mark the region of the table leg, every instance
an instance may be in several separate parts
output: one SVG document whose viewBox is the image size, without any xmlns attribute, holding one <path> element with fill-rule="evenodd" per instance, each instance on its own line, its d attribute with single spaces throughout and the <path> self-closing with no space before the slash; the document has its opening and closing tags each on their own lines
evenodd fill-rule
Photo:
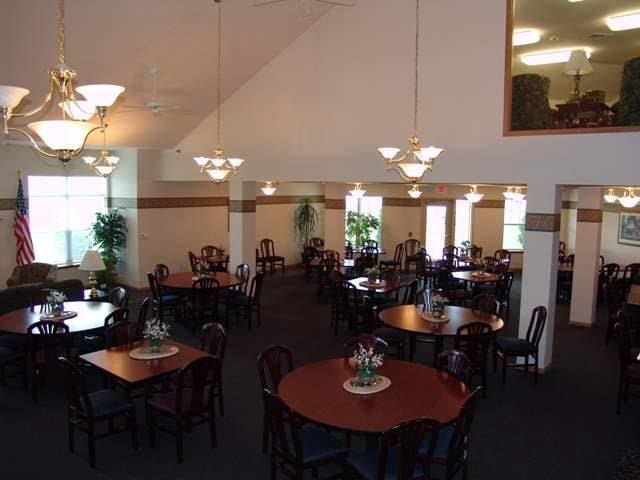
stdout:
<svg viewBox="0 0 640 480">
<path fill-rule="evenodd" d="M 416 348 L 416 335 L 414 334 L 410 334 L 409 356 L 409 359 L 412 363 L 414 360 L 414 356 Z"/>
<path fill-rule="evenodd" d="M 436 337 L 435 335 L 434 352 L 434 356 L 433 363 L 434 367 L 437 367 L 437 358 L 443 347 L 443 337 L 439 335 L 437 335 Z"/>
</svg>

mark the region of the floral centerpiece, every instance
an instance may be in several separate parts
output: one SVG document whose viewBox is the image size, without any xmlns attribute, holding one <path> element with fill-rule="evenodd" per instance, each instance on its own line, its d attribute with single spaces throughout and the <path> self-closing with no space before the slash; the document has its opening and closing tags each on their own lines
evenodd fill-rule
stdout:
<svg viewBox="0 0 640 480">
<path fill-rule="evenodd" d="M 209 266 L 207 262 L 205 262 L 198 260 L 196 263 L 196 273 L 198 277 L 205 277 L 209 275 Z"/>
<path fill-rule="evenodd" d="M 218 255 L 222 257 L 224 257 L 226 253 L 226 250 L 224 248 L 220 247 L 218 249 Z"/>
<path fill-rule="evenodd" d="M 46 298 L 47 303 L 50 311 L 54 316 L 60 316 L 64 311 L 64 303 L 67 299 L 66 295 L 62 292 L 55 290 L 51 290 L 49 295 Z"/>
<path fill-rule="evenodd" d="M 153 318 L 145 321 L 145 327 L 143 331 L 143 337 L 148 340 L 149 348 L 151 352 L 159 352 L 162 346 L 164 339 L 170 336 L 169 332 L 170 326 L 158 319 Z"/>
<path fill-rule="evenodd" d="M 357 374 L 357 382 L 359 386 L 369 386 L 374 382 L 376 371 L 383 363 L 383 354 L 376 354 L 373 348 L 371 347 L 367 349 L 362 344 L 358 344 L 358 348 L 354 353 L 354 357 Z"/>
<path fill-rule="evenodd" d="M 434 318 L 440 318 L 444 314 L 445 304 L 449 301 L 446 297 L 436 294 L 431 297 L 431 312 Z"/>
<path fill-rule="evenodd" d="M 487 266 L 486 262 L 482 259 L 477 260 L 479 261 L 474 262 L 477 269 L 479 273 L 483 274 L 486 273 Z"/>
<path fill-rule="evenodd" d="M 367 276 L 369 284 L 370 283 L 375 283 L 379 281 L 381 273 L 379 269 L 377 267 L 373 267 L 365 270 L 365 275 Z"/>
</svg>

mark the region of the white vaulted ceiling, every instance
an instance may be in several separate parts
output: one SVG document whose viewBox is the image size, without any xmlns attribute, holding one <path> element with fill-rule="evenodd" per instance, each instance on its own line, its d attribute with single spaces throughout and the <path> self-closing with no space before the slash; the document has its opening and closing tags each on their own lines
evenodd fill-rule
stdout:
<svg viewBox="0 0 640 480">
<path fill-rule="evenodd" d="M 66 0 L 66 63 L 77 71 L 79 84 L 102 82 L 124 85 L 127 89 L 107 119 L 109 124 L 108 139 L 110 145 L 162 148 L 172 147 L 215 109 L 216 75 L 215 61 L 217 16 L 214 0 Z M 312 17 L 303 17 L 293 1 L 259 8 L 252 7 L 252 0 L 225 0 L 223 15 L 223 69 L 222 90 L 223 100 L 235 91 L 330 8 L 318 3 Z M 3 24 L 0 30 L 3 64 L 0 74 L 0 84 L 20 86 L 30 89 L 31 93 L 19 107 L 23 109 L 35 106 L 44 97 L 47 86 L 47 70 L 56 64 L 57 0 L 0 0 L 0 15 Z M 170 112 L 154 118 L 149 111 L 122 113 L 124 104 L 144 104 L 151 99 L 152 81 L 147 71 L 157 66 L 158 100 L 162 103 L 181 106 L 185 111 Z M 96 133 L 89 143 L 97 143 L 101 140 Z"/>
</svg>

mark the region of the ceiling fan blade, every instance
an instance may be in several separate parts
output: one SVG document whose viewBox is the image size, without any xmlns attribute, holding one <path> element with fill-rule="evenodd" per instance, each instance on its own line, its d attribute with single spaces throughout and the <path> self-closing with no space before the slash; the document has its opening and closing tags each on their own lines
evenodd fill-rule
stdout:
<svg viewBox="0 0 640 480">
<path fill-rule="evenodd" d="M 339 6 L 344 6 L 351 7 L 355 6 L 356 2 L 355 0 L 315 0 L 322 3 L 324 3 L 331 4 Z"/>
<path fill-rule="evenodd" d="M 254 2 L 253 6 L 256 7 L 258 7 L 282 2 L 287 0 L 263 0 L 265 1 Z"/>
</svg>

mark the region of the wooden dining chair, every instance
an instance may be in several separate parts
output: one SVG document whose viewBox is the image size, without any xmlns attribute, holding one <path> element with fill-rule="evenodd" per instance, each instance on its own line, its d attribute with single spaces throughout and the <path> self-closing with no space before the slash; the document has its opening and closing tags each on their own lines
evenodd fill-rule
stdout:
<svg viewBox="0 0 640 480">
<path fill-rule="evenodd" d="M 491 294 L 481 294 L 472 298 L 471 303 L 472 309 L 480 311 L 486 313 L 494 315 L 499 315 L 500 305 L 496 296 Z"/>
<path fill-rule="evenodd" d="M 302 256 L 303 260 L 303 264 L 305 271 L 305 278 L 308 282 L 310 280 L 313 273 L 318 271 L 319 266 L 312 261 L 322 258 L 322 256 L 316 248 L 311 246 L 308 246 L 304 248 Z"/>
<path fill-rule="evenodd" d="M 57 366 L 57 358 L 62 351 L 66 357 L 70 357 L 69 326 L 62 322 L 49 320 L 41 320 L 30 325 L 27 329 L 27 333 L 29 337 L 29 346 L 30 359 L 31 377 L 32 401 L 37 403 L 39 395 L 40 385 L 44 380 L 47 370 Z"/>
<path fill-rule="evenodd" d="M 197 267 L 199 262 L 199 258 L 192 252 L 188 250 L 188 255 L 190 267 L 193 274 L 197 274 Z"/>
<path fill-rule="evenodd" d="M 123 287 L 119 286 L 114 288 L 110 291 L 109 298 L 109 302 L 117 306 L 117 307 L 128 308 L 129 296 L 128 292 Z"/>
<path fill-rule="evenodd" d="M 207 321 L 208 317 L 214 322 L 218 320 L 219 297 L 219 284 L 218 280 L 212 277 L 205 277 L 194 281 L 192 285 L 191 294 L 187 306 L 187 315 L 191 324 L 192 335 L 195 335 L 197 330 L 201 328 Z"/>
<path fill-rule="evenodd" d="M 136 323 L 125 321 L 119 321 L 109 326 L 105 331 L 104 338 L 105 336 L 105 348 L 110 348 L 133 343 L 139 338 L 137 337 L 138 327 Z"/>
<path fill-rule="evenodd" d="M 411 237 L 404 242 L 405 264 L 405 272 L 408 273 L 412 264 L 416 265 L 417 259 L 416 255 L 417 255 L 420 249 L 421 245 L 420 241 Z"/>
<path fill-rule="evenodd" d="M 169 267 L 165 264 L 156 264 L 154 268 L 154 272 L 157 278 L 162 278 L 166 277 L 170 275 L 170 271 Z"/>
<path fill-rule="evenodd" d="M 205 259 L 211 257 L 218 256 L 219 252 L 218 248 L 212 245 L 206 245 L 201 248 L 201 256 Z"/>
<path fill-rule="evenodd" d="M 334 303 L 332 308 L 334 313 L 332 320 L 332 325 L 334 332 L 334 336 L 338 335 L 340 322 L 347 322 L 349 330 L 354 330 L 359 323 L 363 313 L 363 306 L 360 301 L 357 288 L 348 281 L 343 278 L 334 285 L 335 289 L 335 296 L 333 299 Z"/>
<path fill-rule="evenodd" d="M 183 437 L 185 432 L 190 433 L 193 426 L 208 422 L 211 447 L 215 448 L 217 444 L 214 392 L 219 370 L 217 357 L 206 356 L 191 361 L 181 368 L 177 373 L 175 390 L 155 396 L 145 401 L 146 423 L 149 433 L 149 440 L 151 447 L 155 446 L 156 440 L 156 429 L 176 436 L 176 446 L 177 462 L 182 465 L 184 456 Z M 158 422 L 158 417 L 169 418 L 174 421 L 173 428 L 168 427 L 165 422 Z"/>
<path fill-rule="evenodd" d="M 318 269 L 317 294 L 319 298 L 324 294 L 325 288 L 330 288 L 330 284 L 332 280 L 332 273 L 340 268 L 340 265 L 338 260 L 334 258 L 327 257 L 320 260 Z"/>
<path fill-rule="evenodd" d="M 524 370 L 528 375 L 529 369 L 529 358 L 532 358 L 534 362 L 534 383 L 538 383 L 539 344 L 545 327 L 547 315 L 547 309 L 543 306 L 538 306 L 533 309 L 525 338 L 523 339 L 511 337 L 498 337 L 494 343 L 494 373 L 497 369 L 497 358 L 501 359 L 502 363 L 502 378 L 503 384 L 506 383 L 506 369 L 509 367 L 517 367 L 523 365 L 507 363 L 509 358 L 524 358 Z"/>
<path fill-rule="evenodd" d="M 431 469 L 439 437 L 440 421 L 428 418 L 417 418 L 398 425 L 383 433 L 379 448 L 365 453 L 351 452 L 347 460 L 352 470 L 356 472 L 360 478 L 368 480 L 401 479 L 401 480 L 432 479 Z"/>
<path fill-rule="evenodd" d="M 305 471 L 312 470 L 314 478 L 318 478 L 319 470 L 322 466 L 334 464 L 341 468 L 341 476 L 332 478 L 347 478 L 346 458 L 350 451 L 329 433 L 318 427 L 306 426 L 302 429 L 303 421 L 278 396 L 267 389 L 263 389 L 262 394 L 268 421 L 268 430 L 270 434 L 272 452 L 270 458 L 270 464 L 271 478 L 275 480 L 278 470 L 291 480 L 303 480 Z"/>
<path fill-rule="evenodd" d="M 182 313 L 185 308 L 185 302 L 184 298 L 176 293 L 164 290 L 160 285 L 157 276 L 152 273 L 148 272 L 147 275 L 148 282 L 151 293 L 153 314 L 158 317 L 161 321 L 164 321 L 165 315 L 172 315 L 177 318 L 182 315 Z"/>
<path fill-rule="evenodd" d="M 222 375 L 222 370 L 226 351 L 227 339 L 227 335 L 223 326 L 217 322 L 212 322 L 204 325 L 201 330 L 200 349 L 217 358 L 218 360 L 218 371 L 216 377 L 217 381 L 214 386 L 213 399 L 218 398 L 220 416 L 224 416 L 224 399 Z"/>
<path fill-rule="evenodd" d="M 404 255 L 404 247 L 403 243 L 398 243 L 395 248 L 393 259 L 384 260 L 380 261 L 380 267 L 385 268 L 402 269 L 402 263 Z"/>
<path fill-rule="evenodd" d="M 615 282 L 617 279 L 620 269 L 619 264 L 613 263 L 609 263 L 602 266 L 598 278 L 598 302 L 600 302 L 604 296 L 604 288 L 605 284 Z"/>
<path fill-rule="evenodd" d="M 280 382 L 285 375 L 293 370 L 293 356 L 292 352 L 288 347 L 281 345 L 271 345 L 264 349 L 257 357 L 257 368 L 261 389 L 277 394 Z M 263 423 L 263 440 L 262 447 L 263 453 L 268 453 L 269 437 L 269 420 L 268 416 L 269 412 L 268 406 L 265 402 L 264 406 Z"/>
<path fill-rule="evenodd" d="M 481 378 L 483 397 L 486 396 L 487 376 L 487 357 L 493 338 L 493 331 L 489 324 L 482 322 L 472 322 L 461 326 L 457 329 L 454 341 L 454 349 L 461 351 L 468 357 L 471 362 L 472 368 L 472 375 L 479 375 Z"/>
<path fill-rule="evenodd" d="M 142 340 L 142 333 L 145 327 L 147 321 L 149 317 L 149 312 L 152 311 L 153 306 L 152 303 L 152 298 L 148 297 L 145 297 L 138 311 L 138 315 L 136 323 L 137 329 L 137 339 Z"/>
<path fill-rule="evenodd" d="M 378 248 L 370 245 L 362 247 L 360 254 L 360 259 L 362 262 L 362 267 L 365 269 L 373 268 L 378 266 Z"/>
<path fill-rule="evenodd" d="M 632 357 L 630 346 L 631 342 L 628 327 L 627 320 L 624 315 L 621 315 L 621 321 L 615 324 L 614 331 L 616 342 L 618 348 L 619 364 L 619 375 L 616 414 L 620 414 L 622 402 L 627 403 L 631 387 L 640 385 L 640 363 Z"/>
<path fill-rule="evenodd" d="M 130 430 L 133 449 L 138 450 L 136 405 L 120 391 L 109 389 L 105 389 L 89 393 L 87 389 L 84 374 L 77 366 L 65 357 L 59 357 L 58 362 L 64 374 L 66 397 L 67 423 L 68 429 L 68 447 L 70 452 L 74 452 L 74 434 L 76 429 L 87 434 L 90 466 L 95 469 L 96 463 L 95 440 L 121 431 Z M 109 427 L 107 433 L 102 435 L 96 435 L 96 424 L 107 420 Z M 114 420 L 119 417 L 124 417 L 126 422 L 124 427 L 116 430 Z"/>
<path fill-rule="evenodd" d="M 512 256 L 510 251 L 505 249 L 500 249 L 495 251 L 494 256 L 494 257 L 497 261 L 497 263 L 501 263 L 506 265 L 508 270 L 509 268 L 510 270 L 511 255 Z"/>
<path fill-rule="evenodd" d="M 268 238 L 263 238 L 265 239 L 260 240 L 260 250 L 261 256 L 264 263 L 269 265 L 269 271 L 271 276 L 277 268 L 281 268 L 282 274 L 285 275 L 285 258 L 276 254 L 275 249 L 275 244 L 273 240 Z"/>
<path fill-rule="evenodd" d="M 228 328 L 229 322 L 229 318 L 232 313 L 235 313 L 236 323 L 239 323 L 241 317 L 244 316 L 247 318 L 248 330 L 252 330 L 252 322 L 253 314 L 256 314 L 257 325 L 261 326 L 261 300 L 264 277 L 265 273 L 259 272 L 253 278 L 248 293 L 234 296 L 227 298 L 225 313 L 225 324 Z"/>
<path fill-rule="evenodd" d="M 455 377 L 466 385 L 470 385 L 472 378 L 472 364 L 468 357 L 461 351 L 450 349 L 441 352 L 437 355 L 435 365 L 437 369 L 445 372 Z"/>
<path fill-rule="evenodd" d="M 322 238 L 317 237 L 313 237 L 309 239 L 309 246 L 310 246 L 317 249 L 317 248 L 321 248 L 323 247 L 325 242 Z"/>
<path fill-rule="evenodd" d="M 379 244 L 378 246 L 378 241 L 373 239 L 366 239 L 362 241 L 362 243 L 361 247 L 363 248 L 368 247 L 372 247 L 376 249 L 377 251 Z"/>
</svg>

